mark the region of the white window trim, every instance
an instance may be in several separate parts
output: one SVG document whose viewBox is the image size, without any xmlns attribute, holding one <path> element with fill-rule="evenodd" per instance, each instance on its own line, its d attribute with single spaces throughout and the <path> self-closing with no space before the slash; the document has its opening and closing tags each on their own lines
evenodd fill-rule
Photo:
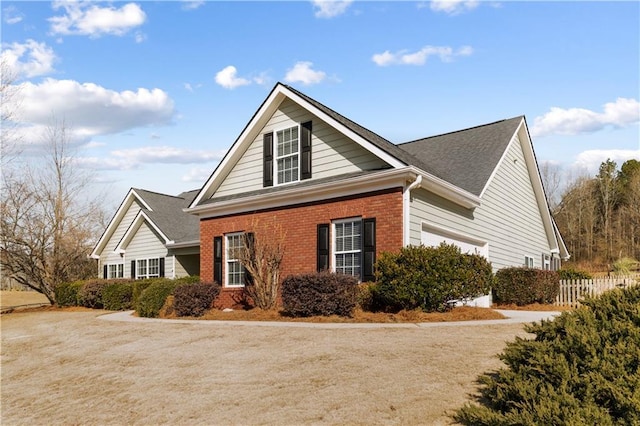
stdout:
<svg viewBox="0 0 640 426">
<path fill-rule="evenodd" d="M 137 279 L 160 278 L 160 257 L 152 257 L 150 258 L 140 258 L 135 260 L 135 278 Z M 157 260 L 158 262 L 157 269 L 158 267 L 158 274 L 149 274 L 149 266 L 150 260 Z M 139 270 L 138 263 L 142 261 L 146 261 L 146 274 L 139 274 Z"/>
<path fill-rule="evenodd" d="M 534 268 L 534 259 L 532 256 L 526 255 L 525 256 L 525 261 L 524 263 L 525 267 L 530 268 Z"/>
<path fill-rule="evenodd" d="M 236 259 L 229 259 L 228 253 L 229 243 L 229 237 L 244 236 L 244 232 L 235 232 L 233 233 L 229 233 L 224 235 L 224 243 L 223 247 L 224 257 L 224 277 L 223 279 L 224 283 L 224 287 L 231 288 L 241 288 L 245 287 L 244 283 L 240 284 L 229 284 L 229 262 L 240 262 Z M 244 267 L 241 265 L 242 270 L 244 271 Z"/>
<path fill-rule="evenodd" d="M 362 217 L 352 217 L 343 219 L 333 220 L 331 223 L 330 237 L 331 241 L 330 262 L 332 272 L 336 273 L 336 255 L 339 254 L 349 253 L 353 253 L 357 252 L 360 256 L 360 273 L 354 276 L 360 281 L 362 274 L 363 261 L 362 257 L 363 255 L 362 246 L 357 250 L 337 252 L 336 245 L 336 238 L 337 234 L 336 229 L 336 224 L 356 222 L 357 221 L 362 221 Z M 361 242 L 361 246 L 364 237 L 363 233 L 364 231 L 361 224 L 360 234 Z"/>
<path fill-rule="evenodd" d="M 107 265 L 106 263 L 107 269 L 107 279 L 117 279 L 124 278 L 124 263 L 108 263 Z M 111 271 L 111 267 L 116 267 L 115 270 L 115 276 L 112 276 Z"/>
<path fill-rule="evenodd" d="M 279 128 L 273 130 L 273 177 L 274 186 L 278 186 L 287 185 L 295 183 L 300 182 L 301 170 L 301 130 L 300 123 L 296 123 L 296 124 Z M 290 129 L 296 127 L 297 127 L 298 131 L 298 150 L 296 154 L 298 158 L 298 170 L 297 179 L 293 180 L 289 182 L 279 182 L 278 175 L 278 158 L 284 158 L 294 156 L 292 155 L 278 157 L 278 132 Z"/>
<path fill-rule="evenodd" d="M 542 269 L 545 270 L 552 270 L 551 263 L 551 255 L 547 254 L 543 254 L 543 260 Z"/>
</svg>

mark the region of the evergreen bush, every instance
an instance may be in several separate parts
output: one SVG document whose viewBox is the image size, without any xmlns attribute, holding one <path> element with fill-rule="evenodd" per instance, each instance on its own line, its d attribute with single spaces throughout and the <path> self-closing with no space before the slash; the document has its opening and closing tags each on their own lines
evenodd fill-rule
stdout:
<svg viewBox="0 0 640 426">
<path fill-rule="evenodd" d="M 404 247 L 397 253 L 383 253 L 376 263 L 376 285 L 371 288 L 372 296 L 371 304 L 372 309 L 390 312 L 397 312 L 404 309 L 411 310 L 419 308 L 427 312 L 449 310 L 448 301 L 466 299 L 481 296 L 489 293 L 493 280 L 491 264 L 481 255 L 463 254 L 457 246 L 443 243 L 437 247 L 413 246 Z"/>
<path fill-rule="evenodd" d="M 139 297 L 135 308 L 138 315 L 142 317 L 157 317 L 168 296 L 173 294 L 174 291 L 178 284 L 174 280 L 164 278 L 160 279 L 154 279 L 148 287 L 142 291 Z"/>
<path fill-rule="evenodd" d="M 78 293 L 78 305 L 89 308 L 97 309 L 101 309 L 104 307 L 103 302 L 103 293 L 105 288 L 109 285 L 109 281 L 104 279 L 91 279 L 85 281 Z"/>
<path fill-rule="evenodd" d="M 56 305 L 60 307 L 73 306 L 78 306 L 78 294 L 85 281 L 77 281 L 65 283 L 62 283 L 56 286 L 54 290 L 55 294 Z"/>
<path fill-rule="evenodd" d="M 122 311 L 132 309 L 133 305 L 132 302 L 133 286 L 133 282 L 129 280 L 111 280 L 104 290 L 102 296 L 104 308 L 108 310 Z"/>
<path fill-rule="evenodd" d="M 572 280 L 593 279 L 592 275 L 585 271 L 575 269 L 571 267 L 567 267 L 559 270 L 558 273 L 560 280 Z"/>
<path fill-rule="evenodd" d="M 284 312 L 288 315 L 298 317 L 339 315 L 340 316 L 351 316 L 356 305 L 358 293 L 358 281 L 354 276 L 326 272 L 298 275 L 292 275 L 285 278 L 282 284 L 282 300 Z"/>
<path fill-rule="evenodd" d="M 549 304 L 554 302 L 559 292 L 559 276 L 557 272 L 530 268 L 518 267 L 502 268 L 495 274 L 494 299 L 497 303 L 510 304 L 514 304 L 521 306 L 536 303 Z"/>
<path fill-rule="evenodd" d="M 519 338 L 509 343 L 500 357 L 507 367 L 483 375 L 478 379 L 482 386 L 475 404 L 467 404 L 454 414 L 456 422 L 470 425 L 639 425 L 640 419 L 640 287 L 609 291 L 596 299 L 587 299 L 579 309 L 565 312 L 554 320 L 526 325 L 525 330 L 536 335 L 534 340 Z"/>
<path fill-rule="evenodd" d="M 173 307 L 177 316 L 190 316 L 197 317 L 202 316 L 205 312 L 211 308 L 213 302 L 220 292 L 220 286 L 216 284 L 194 283 L 196 284 L 182 284 L 177 286 L 174 292 Z"/>
</svg>

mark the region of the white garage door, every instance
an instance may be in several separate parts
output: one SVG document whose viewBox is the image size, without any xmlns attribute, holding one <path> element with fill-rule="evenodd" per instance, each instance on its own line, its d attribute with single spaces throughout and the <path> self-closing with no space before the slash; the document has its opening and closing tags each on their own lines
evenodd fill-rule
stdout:
<svg viewBox="0 0 640 426">
<path fill-rule="evenodd" d="M 431 226 L 423 225 L 421 236 L 421 241 L 424 246 L 438 246 L 443 242 L 455 245 L 460 248 L 463 253 L 474 254 L 479 254 L 488 259 L 488 244 L 485 242 L 464 236 L 460 234 Z"/>
</svg>

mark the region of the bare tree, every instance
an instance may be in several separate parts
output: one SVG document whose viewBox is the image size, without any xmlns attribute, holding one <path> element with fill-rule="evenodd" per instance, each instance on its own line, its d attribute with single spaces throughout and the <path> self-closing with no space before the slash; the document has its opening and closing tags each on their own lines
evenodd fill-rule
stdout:
<svg viewBox="0 0 640 426">
<path fill-rule="evenodd" d="M 44 294 L 51 302 L 55 302 L 55 286 L 65 281 L 89 277 L 95 273 L 94 265 L 87 259 L 96 233 L 94 218 L 101 208 L 97 202 L 89 201 L 88 192 L 91 176 L 75 165 L 75 158 L 70 149 L 69 131 L 64 121 L 49 125 L 43 155 L 31 157 L 20 172 L 4 177 L 1 228 L 0 261 L 3 272 L 19 283 Z"/>
<path fill-rule="evenodd" d="M 284 234 L 281 227 L 274 224 L 274 228 L 269 229 L 254 222 L 252 229 L 258 231 L 257 237 L 255 233 L 245 233 L 243 247 L 239 250 L 238 259 L 250 276 L 250 280 L 245 287 L 246 294 L 252 299 L 255 306 L 261 309 L 270 310 L 277 308 L 281 285 L 280 278 L 280 267 L 284 253 Z"/>
<path fill-rule="evenodd" d="M 562 180 L 562 169 L 560 165 L 554 163 L 548 162 L 542 162 L 540 166 L 540 172 L 548 203 L 552 212 L 556 210 L 561 200 Z"/>
</svg>

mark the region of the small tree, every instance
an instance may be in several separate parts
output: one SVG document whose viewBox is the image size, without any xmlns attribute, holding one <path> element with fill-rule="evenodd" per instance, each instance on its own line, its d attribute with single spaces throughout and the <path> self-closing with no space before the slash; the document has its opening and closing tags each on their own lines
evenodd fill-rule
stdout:
<svg viewBox="0 0 640 426">
<path fill-rule="evenodd" d="M 280 267 L 282 262 L 284 250 L 284 234 L 280 226 L 274 224 L 274 228 L 268 229 L 268 234 L 266 227 L 254 222 L 252 229 L 261 230 L 259 239 L 254 233 L 245 233 L 243 246 L 236 255 L 250 277 L 245 287 L 246 294 L 252 299 L 255 306 L 261 309 L 268 310 L 276 309 L 281 286 L 280 277 Z M 271 235 L 272 239 L 267 239 L 265 235 Z"/>
</svg>

